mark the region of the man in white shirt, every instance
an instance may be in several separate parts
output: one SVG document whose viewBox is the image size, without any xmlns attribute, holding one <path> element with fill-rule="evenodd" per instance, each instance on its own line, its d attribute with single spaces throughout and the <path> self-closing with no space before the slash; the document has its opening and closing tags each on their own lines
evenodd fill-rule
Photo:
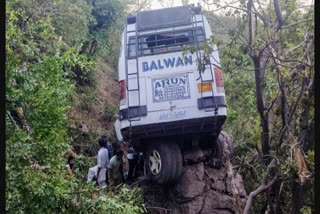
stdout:
<svg viewBox="0 0 320 214">
<path fill-rule="evenodd" d="M 94 177 L 98 182 L 99 186 L 105 187 L 107 186 L 106 182 L 106 178 L 107 168 L 109 162 L 108 151 L 105 147 L 106 143 L 106 139 L 102 138 L 100 138 L 99 141 L 100 149 L 98 153 L 97 160 L 97 165 L 89 169 L 87 183 L 90 183 L 93 179 Z"/>
</svg>

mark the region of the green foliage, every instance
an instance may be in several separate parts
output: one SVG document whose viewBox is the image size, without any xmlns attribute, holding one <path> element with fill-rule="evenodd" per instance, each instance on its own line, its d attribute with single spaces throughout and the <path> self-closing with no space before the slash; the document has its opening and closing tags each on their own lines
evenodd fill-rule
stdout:
<svg viewBox="0 0 320 214">
<path fill-rule="evenodd" d="M 46 41 L 56 38 L 48 18 L 40 19 L 28 28 L 22 28 L 17 24 L 26 17 L 22 10 L 14 11 L 8 6 L 7 11 L 8 18 L 7 22 L 6 41 L 7 58 L 6 69 L 6 106 L 7 112 L 15 108 L 13 102 L 20 101 L 24 110 L 26 120 L 31 128 L 32 134 L 28 135 L 23 131 L 9 125 L 6 134 L 7 138 L 6 145 L 6 177 L 7 209 L 9 213 L 23 210 L 28 213 L 55 211 L 63 201 L 63 195 L 68 185 L 61 152 L 68 148 L 66 133 L 64 127 L 67 120 L 66 111 L 70 106 L 70 98 L 74 89 L 74 84 L 64 77 L 71 71 L 62 69 L 63 65 L 67 64 L 68 54 L 61 54 L 52 48 L 45 53 L 41 48 L 46 46 Z M 42 170 L 31 167 L 33 163 L 49 167 Z M 38 43 L 31 39 L 25 38 L 35 38 L 43 40 Z M 47 201 L 45 206 L 39 206 L 43 201 Z M 9 113 L 6 120 L 13 124 L 12 119 L 8 118 Z"/>
<path fill-rule="evenodd" d="M 304 207 L 300 209 L 300 213 L 305 214 L 311 214 L 312 212 L 312 211 L 311 207 L 305 206 Z"/>
<path fill-rule="evenodd" d="M 277 174 L 279 179 L 272 189 L 256 197 L 251 213 L 263 213 L 265 208 L 270 205 L 270 212 L 279 213 L 272 208 L 270 201 L 284 213 L 297 212 L 301 207 L 295 207 L 293 196 L 299 188 L 303 189 L 299 199 L 304 206 L 300 211 L 307 213 L 312 211 L 314 205 L 313 198 L 314 144 L 313 132 L 314 110 L 312 82 L 314 73 L 313 35 L 314 23 L 314 6 L 301 6 L 302 1 L 289 1 L 279 0 L 283 21 L 283 28 L 279 30 L 274 29 L 277 19 L 274 7 L 273 1 L 263 4 L 253 0 L 254 8 L 253 24 L 252 44 L 249 44 L 249 19 L 247 5 L 248 1 L 244 1 L 234 4 L 229 1 L 218 1 L 211 3 L 222 10 L 224 15 L 218 16 L 213 13 L 207 12 L 206 16 L 209 21 L 214 35 L 208 42 L 210 47 L 218 46 L 225 86 L 228 109 L 228 115 L 224 129 L 232 136 L 235 148 L 235 152 L 232 162 L 238 166 L 248 193 L 256 189 L 260 184 L 267 163 L 263 157 L 262 146 L 262 139 L 265 135 L 262 126 L 266 127 L 264 120 L 268 114 L 269 144 L 270 148 L 268 156 L 277 158 L 277 165 L 272 171 L 272 175 Z M 294 150 L 295 146 L 300 148 L 306 160 L 307 167 L 311 174 L 304 185 L 301 184 L 301 170 Z M 259 115 L 257 107 L 256 87 L 262 89 L 263 109 Z M 262 50 L 271 49 L 273 54 L 268 53 L 265 71 L 258 66 L 263 61 Z M 198 63 L 198 71 L 202 71 L 206 62 L 204 57 Z M 295 141 L 288 137 L 288 132 L 284 131 L 284 127 L 288 128 Z M 256 79 L 262 79 L 261 85 L 256 85 Z M 284 121 L 291 113 L 291 117 L 288 122 Z M 201 47 L 204 52 L 208 54 L 205 47 Z M 281 191 L 275 190 L 280 188 L 281 183 Z M 286 111 L 282 111 L 285 105 Z M 293 147 L 293 142 L 297 142 Z M 304 88 L 308 85 L 309 89 Z"/>
<path fill-rule="evenodd" d="M 136 188 L 132 189 L 128 189 L 126 186 L 117 188 L 114 192 L 109 191 L 108 193 L 103 189 L 96 189 L 91 185 L 88 186 L 91 188 L 85 187 L 80 188 L 87 188 L 87 191 L 80 194 L 72 194 L 72 203 L 68 211 L 70 213 L 105 213 L 118 214 L 127 213 L 131 214 L 142 213 L 146 213 L 146 210 L 143 204 L 143 200 L 140 189 Z M 89 199 L 95 194 L 96 199 Z"/>
<path fill-rule="evenodd" d="M 115 65 L 117 61 L 119 52 L 122 28 L 125 20 L 125 15 L 124 11 L 126 7 L 126 2 L 119 0 L 97 0 L 89 3 L 92 7 L 92 16 L 94 21 L 90 22 L 89 29 L 89 36 L 86 42 L 83 47 L 83 51 L 85 51 L 90 54 L 94 55 L 98 53 L 102 54 L 107 60 Z"/>
<path fill-rule="evenodd" d="M 136 188 L 134 189 L 129 189 L 125 187 L 121 188 L 119 188 L 115 193 L 111 192 L 106 196 L 100 196 L 97 201 L 96 204 L 96 208 L 98 213 L 104 212 L 115 213 L 126 213 L 130 214 L 141 213 L 146 213 L 146 210 L 143 204 L 143 199 L 140 190 Z"/>
<path fill-rule="evenodd" d="M 87 87 L 89 86 L 81 88 L 83 91 L 83 93 L 80 93 L 81 97 L 81 105 L 82 109 L 89 111 L 91 111 L 93 110 L 95 105 L 96 105 L 98 101 L 96 95 L 96 88 L 95 86 Z"/>
<path fill-rule="evenodd" d="M 112 104 L 106 103 L 105 106 L 104 118 L 105 119 L 109 121 L 110 121 L 117 111 L 117 107 Z"/>
<path fill-rule="evenodd" d="M 89 26 L 94 20 L 91 14 L 92 6 L 88 4 L 86 0 L 74 0 L 68 1 L 58 0 L 53 3 L 53 7 L 56 8 L 55 12 L 51 12 L 55 15 L 52 18 L 52 22 L 55 27 L 55 31 L 68 45 L 73 47 L 80 48 L 84 42 L 85 42 L 89 35 Z"/>
<path fill-rule="evenodd" d="M 89 30 L 85 28 L 90 22 L 91 6 L 82 0 L 66 1 L 18 1 L 7 1 L 6 10 L 6 103 L 6 208 L 8 213 L 123 213 L 130 209 L 132 213 L 144 213 L 145 211 L 141 195 L 138 189 L 130 190 L 124 187 L 113 193 L 106 194 L 105 190 L 101 190 L 85 183 L 88 168 L 94 164 L 96 159 L 79 155 L 74 166 L 74 178 L 69 178 L 65 165 L 66 160 L 61 155 L 69 149 L 71 138 L 67 134 L 68 117 L 67 112 L 73 104 L 76 86 L 92 83 L 91 74 L 95 66 L 94 62 L 95 58 L 80 53 L 83 40 L 87 39 Z M 27 132 L 16 125 L 16 121 L 11 117 L 11 112 L 16 110 L 16 103 L 21 103 L 25 120 L 30 127 L 31 132 Z M 93 194 L 98 195 L 97 199 L 93 199 Z M 93 92 L 90 96 L 95 97 Z"/>
<path fill-rule="evenodd" d="M 75 81 L 77 86 L 90 86 L 94 85 L 93 72 L 96 65 L 95 65 L 94 61 L 85 55 L 83 54 L 79 54 L 76 50 L 75 48 L 71 48 L 67 53 L 66 59 L 69 67 L 65 67 L 65 69 L 69 69 L 73 71 L 69 73 L 68 79 L 69 78 Z M 69 56 L 72 55 L 72 57 Z"/>
<path fill-rule="evenodd" d="M 308 165 L 311 171 L 314 172 L 315 157 L 314 150 L 309 150 L 307 153 L 307 159 L 306 157 Z"/>
</svg>

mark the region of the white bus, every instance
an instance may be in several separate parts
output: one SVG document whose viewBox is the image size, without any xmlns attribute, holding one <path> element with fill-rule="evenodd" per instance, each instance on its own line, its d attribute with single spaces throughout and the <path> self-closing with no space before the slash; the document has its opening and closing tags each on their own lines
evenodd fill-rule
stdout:
<svg viewBox="0 0 320 214">
<path fill-rule="evenodd" d="M 214 45 L 212 54 L 210 54 L 210 64 L 206 65 L 204 72 L 198 72 L 198 61 L 202 56 L 201 44 L 211 37 L 212 33 L 209 25 L 200 7 L 183 6 L 179 7 L 140 12 L 134 17 L 128 17 L 126 26 L 122 35 L 122 42 L 118 66 L 120 90 L 120 100 L 119 117 L 115 124 L 117 136 L 120 141 L 131 141 L 135 148 L 144 153 L 146 172 L 150 179 L 159 183 L 173 182 L 181 175 L 183 162 L 183 153 L 197 148 L 216 150 L 216 140 L 226 119 L 226 102 L 217 47 Z M 197 47 L 196 53 L 182 53 L 182 46 Z"/>
</svg>

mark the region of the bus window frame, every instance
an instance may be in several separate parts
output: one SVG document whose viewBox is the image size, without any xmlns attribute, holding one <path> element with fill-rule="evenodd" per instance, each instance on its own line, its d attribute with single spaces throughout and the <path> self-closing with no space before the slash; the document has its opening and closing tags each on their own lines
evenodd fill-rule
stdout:
<svg viewBox="0 0 320 214">
<path fill-rule="evenodd" d="M 138 36 L 138 55 L 137 57 L 135 53 L 134 56 L 129 56 L 130 51 L 134 50 L 137 52 L 136 47 L 136 42 L 134 43 L 130 43 L 130 41 L 135 40 L 136 36 L 129 36 L 127 47 L 128 49 L 127 59 L 133 59 L 139 57 L 170 53 L 175 52 L 181 52 L 182 50 L 183 45 L 189 45 L 196 44 L 196 42 L 195 41 L 191 41 L 182 43 L 176 43 L 162 46 L 148 47 L 140 48 L 143 44 L 147 44 L 153 42 L 156 44 L 159 42 L 167 40 L 172 40 L 172 39 L 176 42 L 177 37 L 173 38 L 157 39 L 150 41 L 145 41 L 141 42 L 141 38 L 149 37 L 154 35 L 156 39 L 156 36 L 161 34 L 180 33 L 187 33 L 191 31 L 192 33 L 191 35 L 183 36 L 182 38 L 189 38 L 189 36 L 193 40 L 194 36 L 199 36 L 201 37 L 196 39 L 200 46 L 200 44 L 206 41 L 206 38 L 203 26 L 197 26 L 195 30 L 192 29 L 194 28 L 178 29 L 180 30 L 157 32 Z M 173 47 L 175 46 L 180 48 L 176 50 L 168 50 L 168 48 Z M 163 48 L 167 49 L 165 50 L 167 51 L 161 51 L 154 53 L 156 52 L 154 50 L 158 49 L 162 49 Z M 150 54 L 144 54 L 142 53 L 146 50 L 150 50 Z M 134 44 L 134 46 L 131 50 L 131 46 L 133 46 Z"/>
</svg>

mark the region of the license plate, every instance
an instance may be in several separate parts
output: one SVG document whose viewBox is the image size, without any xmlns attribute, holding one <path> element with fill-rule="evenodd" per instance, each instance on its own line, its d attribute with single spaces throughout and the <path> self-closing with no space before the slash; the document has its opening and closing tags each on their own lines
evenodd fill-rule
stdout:
<svg viewBox="0 0 320 214">
<path fill-rule="evenodd" d="M 203 83 L 199 83 L 197 84 L 198 88 L 198 92 L 201 93 L 201 91 L 204 92 L 212 91 L 212 83 L 210 82 L 205 82 Z M 202 91 L 201 88 L 201 84 L 202 86 Z"/>
<path fill-rule="evenodd" d="M 188 74 L 184 74 L 180 75 L 174 75 L 167 77 L 152 79 L 153 101 L 153 103 L 165 102 L 170 101 L 184 99 L 189 99 L 191 96 L 190 92 L 189 79 Z"/>
</svg>

